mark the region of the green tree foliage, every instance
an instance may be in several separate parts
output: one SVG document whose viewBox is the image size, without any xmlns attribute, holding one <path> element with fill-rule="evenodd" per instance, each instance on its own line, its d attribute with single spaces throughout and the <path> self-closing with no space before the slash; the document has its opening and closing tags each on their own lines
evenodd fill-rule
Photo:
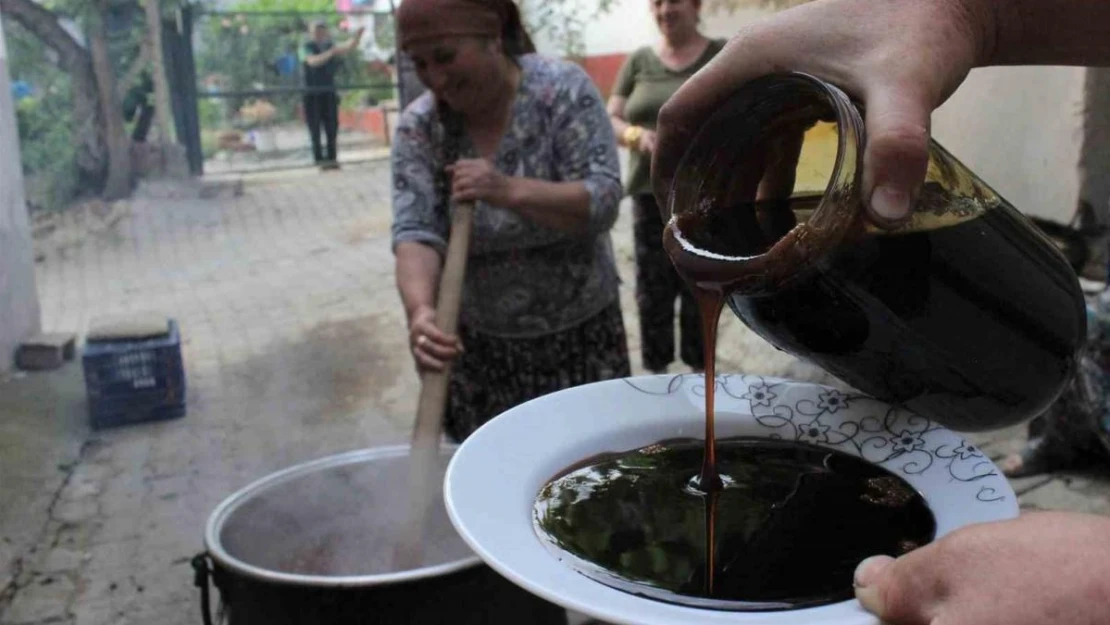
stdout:
<svg viewBox="0 0 1110 625">
<path fill-rule="evenodd" d="M 146 35 L 140 0 L 0 0 L 0 8 L 4 13 L 4 30 L 14 52 L 9 66 L 13 79 L 30 85 L 32 93 L 17 104 L 24 171 L 28 181 L 28 196 L 33 208 L 58 208 L 78 192 L 103 193 L 107 197 L 120 197 L 130 191 L 130 156 L 118 102 L 105 112 L 106 92 L 99 89 L 105 80 L 110 90 L 121 96 L 146 77 L 142 71 L 141 44 Z M 101 34 L 108 61 L 97 70 L 91 45 L 94 33 Z M 163 11 L 174 11 L 188 0 L 162 0 Z M 124 76 L 126 84 L 115 84 Z"/>
<path fill-rule="evenodd" d="M 211 92 L 245 92 L 277 88 L 295 88 L 301 85 L 301 60 L 304 45 L 309 41 L 309 28 L 314 21 L 322 20 L 329 25 L 336 41 L 345 41 L 354 25 L 360 25 L 364 19 L 335 13 L 335 0 L 240 0 L 223 11 L 203 15 L 197 26 L 196 52 L 198 76 L 204 90 Z M 342 56 L 337 78 L 338 85 L 372 85 L 369 89 L 341 91 L 343 108 L 352 108 L 393 98 L 392 78 L 387 70 L 356 52 Z M 254 97 L 248 96 L 202 98 L 202 120 L 208 130 L 245 126 L 245 122 L 239 113 Z M 261 96 L 277 108 L 275 123 L 295 120 L 301 96 L 296 92 Z M 390 19 L 373 19 L 372 33 L 379 49 L 391 50 L 394 38 Z M 348 21 L 359 22 L 348 26 Z"/>
<path fill-rule="evenodd" d="M 58 207 L 69 200 L 77 191 L 78 176 L 72 126 L 72 94 L 68 76 L 49 61 L 42 45 L 29 33 L 17 24 L 6 21 L 4 27 L 8 45 L 10 66 L 13 80 L 28 88 L 30 93 L 16 101 L 15 108 L 18 133 L 21 139 L 20 152 L 28 202 L 32 210 Z"/>
</svg>

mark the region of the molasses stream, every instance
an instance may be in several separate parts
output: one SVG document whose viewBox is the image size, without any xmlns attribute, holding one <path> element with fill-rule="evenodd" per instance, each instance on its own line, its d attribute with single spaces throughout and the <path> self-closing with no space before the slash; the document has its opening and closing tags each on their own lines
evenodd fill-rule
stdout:
<svg viewBox="0 0 1110 625">
<path fill-rule="evenodd" d="M 724 301 L 720 293 L 700 288 L 688 283 L 688 287 L 693 289 L 699 310 L 704 347 L 705 430 L 703 460 L 696 484 L 705 496 L 705 591 L 708 596 L 713 596 L 715 587 L 716 547 L 716 512 L 719 495 L 723 485 L 717 466 L 715 422 L 715 360 L 717 327 Z"/>
<path fill-rule="evenodd" d="M 851 599 L 853 570 L 862 559 L 875 554 L 901 555 L 934 539 L 936 523 L 922 496 L 900 477 L 856 456 L 794 440 L 716 439 L 714 407 L 716 326 L 725 303 L 753 331 L 782 350 L 811 361 L 867 395 L 959 431 L 978 431 L 1022 423 L 1052 403 L 1074 372 L 1086 331 L 1085 307 L 1076 276 L 1061 253 L 1026 218 L 934 141 L 929 143 L 929 168 L 909 222 L 894 231 L 877 229 L 865 220 L 858 177 L 865 139 L 861 111 L 840 89 L 805 74 L 768 76 L 748 84 L 719 109 L 692 142 L 675 175 L 665 209 L 664 247 L 700 304 L 705 343 L 705 440 L 667 440 L 641 449 L 589 458 L 567 469 L 541 489 L 534 508 L 534 525 L 543 543 L 577 571 L 614 588 L 667 602 L 723 610 L 786 610 Z"/>
</svg>

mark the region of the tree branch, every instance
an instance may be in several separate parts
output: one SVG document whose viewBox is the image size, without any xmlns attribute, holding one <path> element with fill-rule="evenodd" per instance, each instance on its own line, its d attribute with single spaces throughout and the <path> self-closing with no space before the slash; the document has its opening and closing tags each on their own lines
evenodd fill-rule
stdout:
<svg viewBox="0 0 1110 625">
<path fill-rule="evenodd" d="M 0 0 L 0 12 L 15 21 L 59 55 L 59 63 L 70 71 L 90 71 L 91 58 L 87 50 L 60 25 L 57 14 L 31 0 Z"/>
<path fill-rule="evenodd" d="M 173 125 L 173 114 L 163 55 L 162 41 L 163 26 L 160 0 L 145 0 L 144 5 L 147 21 L 148 38 L 151 61 L 151 71 L 154 90 L 154 100 L 155 116 L 159 132 L 159 139 L 162 143 L 169 144 L 175 143 L 175 129 Z"/>
<path fill-rule="evenodd" d="M 117 96 L 122 99 L 125 98 L 128 91 L 141 72 L 145 69 L 150 62 L 150 45 L 148 40 L 144 39 L 140 46 L 139 54 L 134 60 L 123 75 L 119 79 L 117 83 Z"/>
</svg>

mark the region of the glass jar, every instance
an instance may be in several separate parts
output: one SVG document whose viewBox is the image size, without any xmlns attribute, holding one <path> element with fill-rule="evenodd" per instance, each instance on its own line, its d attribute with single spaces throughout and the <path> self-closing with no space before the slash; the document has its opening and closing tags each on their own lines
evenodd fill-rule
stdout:
<svg viewBox="0 0 1110 625">
<path fill-rule="evenodd" d="M 930 140 L 927 178 L 913 204 L 912 218 L 897 230 L 882 230 L 866 220 L 860 183 L 865 132 L 861 108 L 841 90 L 812 76 L 796 73 L 764 77 L 745 86 L 703 126 L 681 161 L 664 205 L 664 244 L 681 275 L 698 290 L 719 291 L 733 312 L 751 329 L 782 350 L 811 361 L 866 394 L 898 404 L 955 430 L 976 431 L 1017 424 L 1040 414 L 1057 397 L 1074 372 L 1086 332 L 1085 302 L 1075 274 L 1057 248 L 1025 217 L 938 144 Z"/>
</svg>

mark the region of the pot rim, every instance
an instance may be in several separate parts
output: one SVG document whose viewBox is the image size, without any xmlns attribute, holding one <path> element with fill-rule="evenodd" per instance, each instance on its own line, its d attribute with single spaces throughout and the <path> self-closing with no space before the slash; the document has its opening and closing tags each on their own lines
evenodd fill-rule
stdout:
<svg viewBox="0 0 1110 625">
<path fill-rule="evenodd" d="M 246 577 L 264 582 L 300 586 L 334 588 L 361 587 L 402 583 L 445 575 L 480 565 L 482 560 L 476 555 L 445 563 L 397 572 L 366 575 L 342 576 L 329 576 L 298 574 L 275 571 L 250 564 L 230 554 L 222 545 L 219 534 L 229 516 L 258 493 L 294 478 L 328 468 L 379 458 L 407 455 L 411 445 L 403 444 L 357 450 L 306 462 L 272 473 L 245 486 L 228 497 L 215 508 L 206 522 L 204 537 L 206 551 L 215 564 Z M 441 454 L 447 450 L 453 454 L 458 446 L 444 443 L 440 447 Z"/>
</svg>

